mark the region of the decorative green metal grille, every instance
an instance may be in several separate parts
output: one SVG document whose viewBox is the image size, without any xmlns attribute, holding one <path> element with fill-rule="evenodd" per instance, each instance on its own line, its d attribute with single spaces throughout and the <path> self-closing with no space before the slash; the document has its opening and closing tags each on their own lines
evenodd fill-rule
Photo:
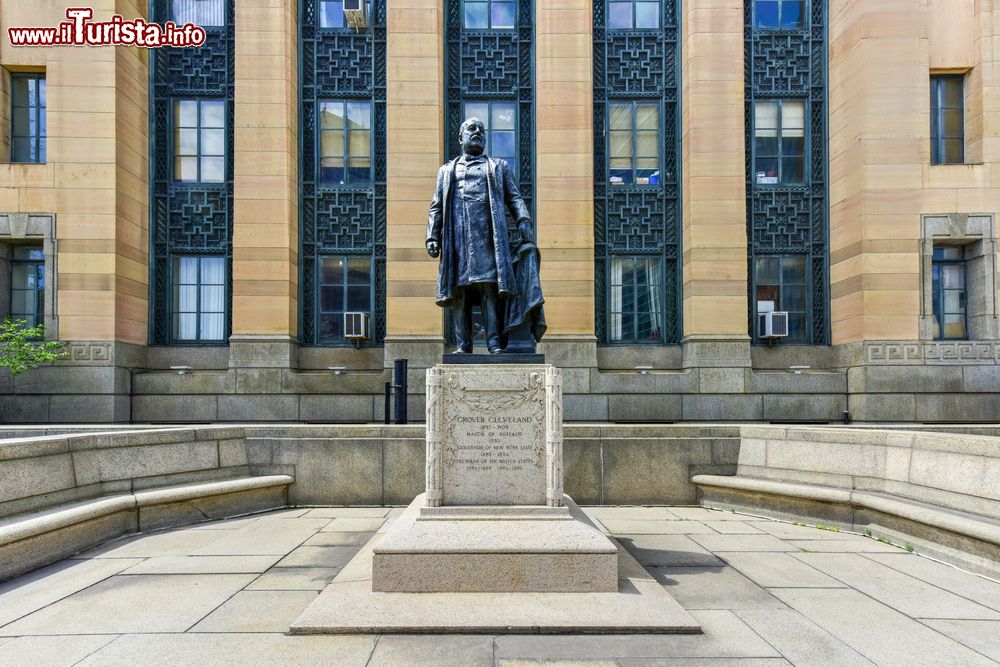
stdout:
<svg viewBox="0 0 1000 667">
<path fill-rule="evenodd" d="M 170 260 L 173 255 L 220 255 L 226 257 L 226 284 L 231 286 L 233 172 L 234 26 L 234 0 L 227 2 L 225 26 L 206 26 L 207 39 L 202 47 L 150 49 L 150 157 L 152 165 L 151 191 L 150 344 L 173 344 L 171 333 L 171 310 Z M 219 183 L 179 182 L 174 179 L 173 99 L 224 99 L 226 103 L 225 124 L 225 180 Z M 172 19 L 170 0 L 151 0 L 150 5 L 153 21 L 162 22 Z M 219 344 L 226 344 L 231 330 L 231 297 L 227 294 L 225 336 Z"/>
<path fill-rule="evenodd" d="M 597 339 L 601 344 L 647 342 L 678 344 L 682 335 L 679 303 L 681 274 L 680 247 L 679 147 L 680 133 L 679 71 L 677 65 L 680 53 L 676 0 L 660 0 L 659 27 L 652 29 L 616 29 L 608 26 L 608 0 L 597 0 L 593 9 L 594 67 L 594 227 L 595 253 L 595 318 Z M 660 166 L 655 183 L 635 184 L 611 184 L 610 177 L 609 115 L 612 103 L 655 100 L 660 106 Z M 621 322 L 611 320 L 622 309 L 611 293 L 615 289 L 611 274 L 617 258 L 659 258 L 663 265 L 661 290 L 650 284 L 647 298 L 652 300 L 647 311 L 659 314 L 656 335 L 617 340 Z"/>
<path fill-rule="evenodd" d="M 373 0 L 367 29 L 358 33 L 348 28 L 320 28 L 316 0 L 300 0 L 300 89 L 301 99 L 300 134 L 301 231 L 300 266 L 300 342 L 305 345 L 319 345 L 317 273 L 320 259 L 328 255 L 373 257 L 371 338 L 365 345 L 382 345 L 385 335 L 386 247 L 386 0 Z M 371 135 L 372 178 L 370 183 L 333 185 L 320 183 L 320 145 L 317 126 L 319 103 L 326 100 L 369 101 L 372 109 Z"/>
<path fill-rule="evenodd" d="M 767 30 L 754 27 L 754 0 L 745 0 L 745 98 L 748 260 L 749 272 L 749 322 L 751 335 L 756 339 L 755 323 L 757 289 L 754 269 L 756 257 L 799 254 L 806 259 L 805 279 L 807 283 L 806 326 L 805 342 L 811 344 L 829 344 L 829 324 L 827 214 L 827 26 L 827 0 L 809 0 L 800 28 Z M 756 102 L 769 100 L 802 101 L 805 106 L 805 178 L 802 184 L 762 183 L 755 172 L 754 110 Z"/>
</svg>

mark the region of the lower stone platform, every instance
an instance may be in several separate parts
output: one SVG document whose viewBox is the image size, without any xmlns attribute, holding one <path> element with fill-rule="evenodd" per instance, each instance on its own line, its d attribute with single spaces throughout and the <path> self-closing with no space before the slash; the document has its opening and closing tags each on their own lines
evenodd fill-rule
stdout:
<svg viewBox="0 0 1000 667">
<path fill-rule="evenodd" d="M 420 633 L 559 634 L 567 633 L 580 634 L 696 634 L 702 631 L 699 622 L 684 610 L 670 594 L 623 548 L 612 540 L 617 549 L 618 589 L 613 592 L 563 593 L 553 592 L 430 592 L 420 593 L 376 592 L 372 591 L 372 567 L 374 551 L 386 535 L 380 532 L 344 568 L 332 582 L 289 628 L 290 634 Z"/>
</svg>

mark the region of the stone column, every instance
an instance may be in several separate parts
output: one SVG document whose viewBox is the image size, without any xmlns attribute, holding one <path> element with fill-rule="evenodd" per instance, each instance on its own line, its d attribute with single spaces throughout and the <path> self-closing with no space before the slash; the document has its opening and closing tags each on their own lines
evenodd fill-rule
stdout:
<svg viewBox="0 0 1000 667">
<path fill-rule="evenodd" d="M 713 366 L 746 366 L 750 365 L 747 299 L 747 261 L 744 90 L 744 0 L 690 0 L 682 5 L 682 127 L 683 275 L 684 367 Z"/>
<path fill-rule="evenodd" d="M 560 507 L 563 503 L 563 434 L 562 377 L 560 371 L 556 368 L 551 366 L 546 369 L 545 381 L 546 393 L 545 403 L 546 429 L 547 498 L 548 507 Z"/>
<path fill-rule="evenodd" d="M 403 5 L 390 4 L 387 17 L 387 317 L 384 364 L 389 369 L 396 358 L 408 358 L 410 370 L 416 371 L 409 386 L 416 388 L 423 384 L 419 378 L 420 370 L 439 362 L 443 347 L 442 310 L 434 304 L 438 264 L 425 253 L 425 239 L 428 209 L 435 187 L 437 170 L 443 162 L 444 128 L 444 8 L 442 0 L 413 0 Z"/>
<path fill-rule="evenodd" d="M 298 303 L 298 255 L 297 120 L 298 116 L 297 75 L 297 3 L 293 1 L 241 0 L 236 5 L 234 169 L 234 211 L 232 287 L 232 336 L 230 340 L 230 366 L 235 367 L 296 367 L 297 353 Z"/>
</svg>

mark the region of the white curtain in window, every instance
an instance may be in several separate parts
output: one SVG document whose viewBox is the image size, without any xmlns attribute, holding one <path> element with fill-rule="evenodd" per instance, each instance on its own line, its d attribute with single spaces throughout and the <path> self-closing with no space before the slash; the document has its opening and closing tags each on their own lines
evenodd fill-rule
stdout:
<svg viewBox="0 0 1000 667">
<path fill-rule="evenodd" d="M 178 320 L 176 337 L 181 340 L 194 340 L 197 336 L 197 318 L 194 314 L 197 310 L 197 290 L 196 286 L 198 282 L 198 257 L 180 257 L 176 270 L 175 283 L 179 286 L 175 308 Z"/>
<path fill-rule="evenodd" d="M 660 286 L 660 260 L 656 259 L 646 259 L 646 279 L 648 290 L 648 302 L 646 308 L 650 315 L 651 332 L 659 333 L 662 338 L 662 313 L 661 313 L 659 292 Z"/>
<path fill-rule="evenodd" d="M 206 340 L 221 340 L 224 336 L 225 302 L 225 281 L 224 277 L 225 261 L 223 257 L 202 257 L 201 284 L 202 299 L 201 308 L 201 339 Z"/>
<path fill-rule="evenodd" d="M 224 0 L 173 0 L 173 21 L 180 26 L 188 22 L 201 26 L 225 26 L 225 7 Z"/>
<path fill-rule="evenodd" d="M 623 288 L 622 284 L 623 272 L 623 261 L 619 258 L 612 258 L 611 262 L 610 301 L 610 311 L 609 334 L 610 340 L 616 341 L 622 339 L 622 316 L 621 312 L 623 300 Z"/>
</svg>

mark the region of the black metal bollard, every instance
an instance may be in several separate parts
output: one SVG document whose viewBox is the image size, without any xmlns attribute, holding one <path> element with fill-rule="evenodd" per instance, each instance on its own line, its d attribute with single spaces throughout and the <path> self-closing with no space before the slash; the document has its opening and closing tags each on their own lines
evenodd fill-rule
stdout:
<svg viewBox="0 0 1000 667">
<path fill-rule="evenodd" d="M 395 409 L 394 424 L 407 424 L 407 396 L 408 388 L 407 373 L 408 359 L 397 359 L 394 363 L 393 381 Z"/>
<path fill-rule="evenodd" d="M 386 382 L 384 388 L 384 423 L 388 425 L 390 422 L 390 409 L 392 382 Z"/>
</svg>

